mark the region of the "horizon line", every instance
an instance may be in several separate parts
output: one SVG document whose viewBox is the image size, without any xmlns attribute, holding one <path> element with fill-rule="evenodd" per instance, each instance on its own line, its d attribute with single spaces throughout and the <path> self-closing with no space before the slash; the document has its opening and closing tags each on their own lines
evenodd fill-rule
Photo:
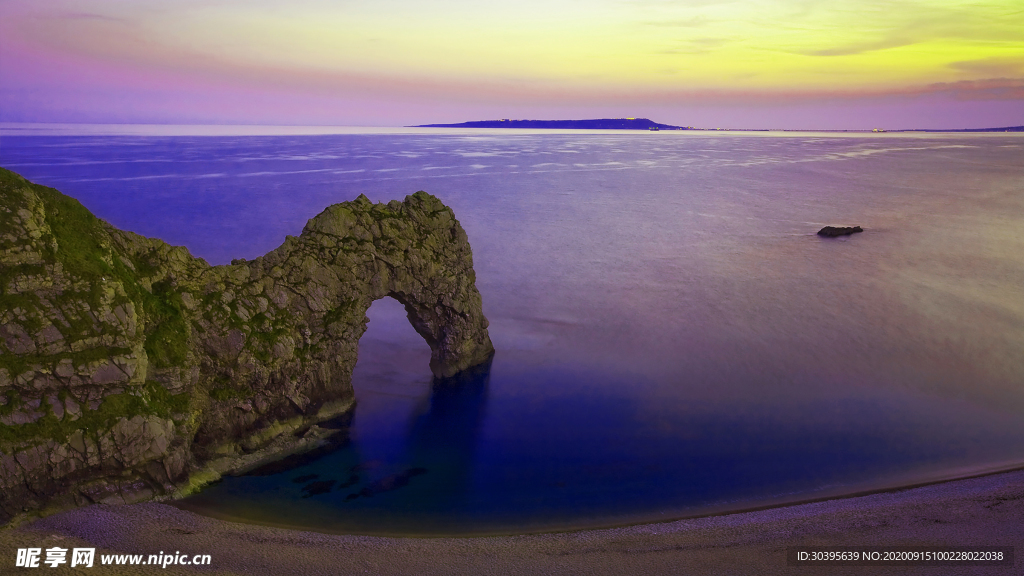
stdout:
<svg viewBox="0 0 1024 576">
<path fill-rule="evenodd" d="M 648 133 L 648 129 L 617 129 L 478 127 L 455 126 L 445 127 L 416 125 L 384 126 L 377 125 L 287 124 L 253 124 L 231 123 L 218 124 L 196 123 L 33 122 L 0 122 L 0 136 L 158 136 L 309 135 L 401 133 L 405 134 L 430 133 L 469 134 L 487 132 L 507 133 L 511 131 L 523 134 L 566 133 L 598 133 L 607 134 L 639 132 Z M 944 129 L 918 128 L 721 128 L 682 127 L 659 130 L 663 132 L 702 133 L 730 132 L 753 133 L 802 133 L 806 132 L 843 134 L 942 133 L 1024 133 L 1024 125 L 995 127 Z"/>
</svg>

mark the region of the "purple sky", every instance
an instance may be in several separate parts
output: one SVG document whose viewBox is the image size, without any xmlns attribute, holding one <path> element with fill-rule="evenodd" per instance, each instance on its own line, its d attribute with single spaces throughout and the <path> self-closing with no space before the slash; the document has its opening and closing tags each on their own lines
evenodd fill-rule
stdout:
<svg viewBox="0 0 1024 576">
<path fill-rule="evenodd" d="M 0 0 L 0 122 L 238 124 L 388 126 L 502 118 L 648 117 L 666 123 L 711 128 L 867 129 L 990 127 L 1024 125 L 1024 14 L 1013 2 L 994 2 L 965 11 L 939 2 L 912 5 L 872 1 L 857 11 L 792 0 L 717 3 L 640 0 L 633 2 L 554 0 L 536 5 L 537 13 L 502 2 L 486 8 L 456 0 L 427 4 L 402 0 L 371 4 L 305 0 L 291 5 L 267 0 L 248 2 L 56 0 L 41 5 L 23 0 Z"/>
</svg>

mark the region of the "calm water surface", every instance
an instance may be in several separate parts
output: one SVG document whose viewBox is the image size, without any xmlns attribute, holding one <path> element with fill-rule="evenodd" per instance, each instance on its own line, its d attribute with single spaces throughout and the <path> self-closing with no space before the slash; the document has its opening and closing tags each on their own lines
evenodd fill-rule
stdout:
<svg viewBox="0 0 1024 576">
<path fill-rule="evenodd" d="M 186 501 L 185 506 L 218 516 L 338 532 L 435 535 L 527 532 L 653 521 L 911 484 L 1024 463 L 1024 137 L 1017 135 L 897 135 L 620 133 L 522 134 L 484 131 L 472 134 L 371 134 L 280 136 L 121 136 L 53 137 L 3 136 L 0 165 L 78 198 L 95 213 L 120 227 L 182 245 L 214 264 L 265 254 L 329 204 L 364 195 L 381 202 L 426 189 L 453 207 L 473 246 L 478 281 L 497 354 L 491 367 L 447 386 L 433 385 L 428 367 L 429 351 L 390 298 L 374 303 L 354 379 L 357 403 L 348 438 L 318 455 L 223 481 Z M 821 240 L 813 233 L 825 225 L 863 225 L 864 234 Z"/>
</svg>

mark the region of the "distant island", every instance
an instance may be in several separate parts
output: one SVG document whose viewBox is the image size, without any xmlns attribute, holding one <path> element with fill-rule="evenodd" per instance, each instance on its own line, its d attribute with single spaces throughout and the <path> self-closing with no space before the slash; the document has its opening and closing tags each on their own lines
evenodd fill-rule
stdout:
<svg viewBox="0 0 1024 576">
<path fill-rule="evenodd" d="M 496 120 L 474 121 L 452 124 L 433 124 L 414 126 L 410 127 L 451 128 L 507 128 L 530 129 L 565 129 L 622 130 L 691 130 L 693 127 L 683 127 L 657 123 L 645 118 L 618 118 L 614 119 L 556 120 L 514 120 L 506 119 Z"/>
<path fill-rule="evenodd" d="M 690 126 L 683 127 L 657 123 L 647 118 L 616 118 L 610 119 L 560 120 L 515 120 L 507 119 L 476 121 L 448 124 L 433 124 L 406 126 L 410 128 L 494 128 L 517 129 L 559 129 L 582 130 L 643 130 L 658 131 L 662 130 L 733 131 L 762 132 L 872 132 L 876 133 L 893 132 L 1024 132 L 1024 126 L 1016 126 L 991 128 L 945 129 L 842 129 L 809 130 L 730 128 L 697 128 Z"/>
<path fill-rule="evenodd" d="M 952 129 L 944 130 L 929 129 L 913 130 L 902 130 L 905 131 L 928 132 L 1024 132 L 1024 126 L 1011 126 L 1009 127 L 987 128 Z"/>
</svg>

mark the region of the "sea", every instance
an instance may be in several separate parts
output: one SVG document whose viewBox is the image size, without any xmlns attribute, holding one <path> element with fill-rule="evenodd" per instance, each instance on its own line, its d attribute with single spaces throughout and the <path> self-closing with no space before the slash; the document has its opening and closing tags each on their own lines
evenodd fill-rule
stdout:
<svg viewBox="0 0 1024 576">
<path fill-rule="evenodd" d="M 0 125 L 0 165 L 70 195 L 117 227 L 181 245 L 213 265 L 265 254 L 330 204 L 365 196 L 382 203 L 425 189 L 451 207 L 470 239 L 479 289 L 496 351 L 492 364 L 454 383 L 432 381 L 428 348 L 391 298 L 373 303 L 353 379 L 357 405 L 334 443 L 316 452 L 219 481 L 177 504 L 213 517 L 336 533 L 420 536 L 522 534 L 656 522 L 888 490 L 1024 466 L 1024 138 L 1021 134 L 633 131 L 572 131 L 247 127 L 33 127 Z M 834 239 L 815 235 L 822 226 L 863 226 L 864 232 Z"/>
</svg>

